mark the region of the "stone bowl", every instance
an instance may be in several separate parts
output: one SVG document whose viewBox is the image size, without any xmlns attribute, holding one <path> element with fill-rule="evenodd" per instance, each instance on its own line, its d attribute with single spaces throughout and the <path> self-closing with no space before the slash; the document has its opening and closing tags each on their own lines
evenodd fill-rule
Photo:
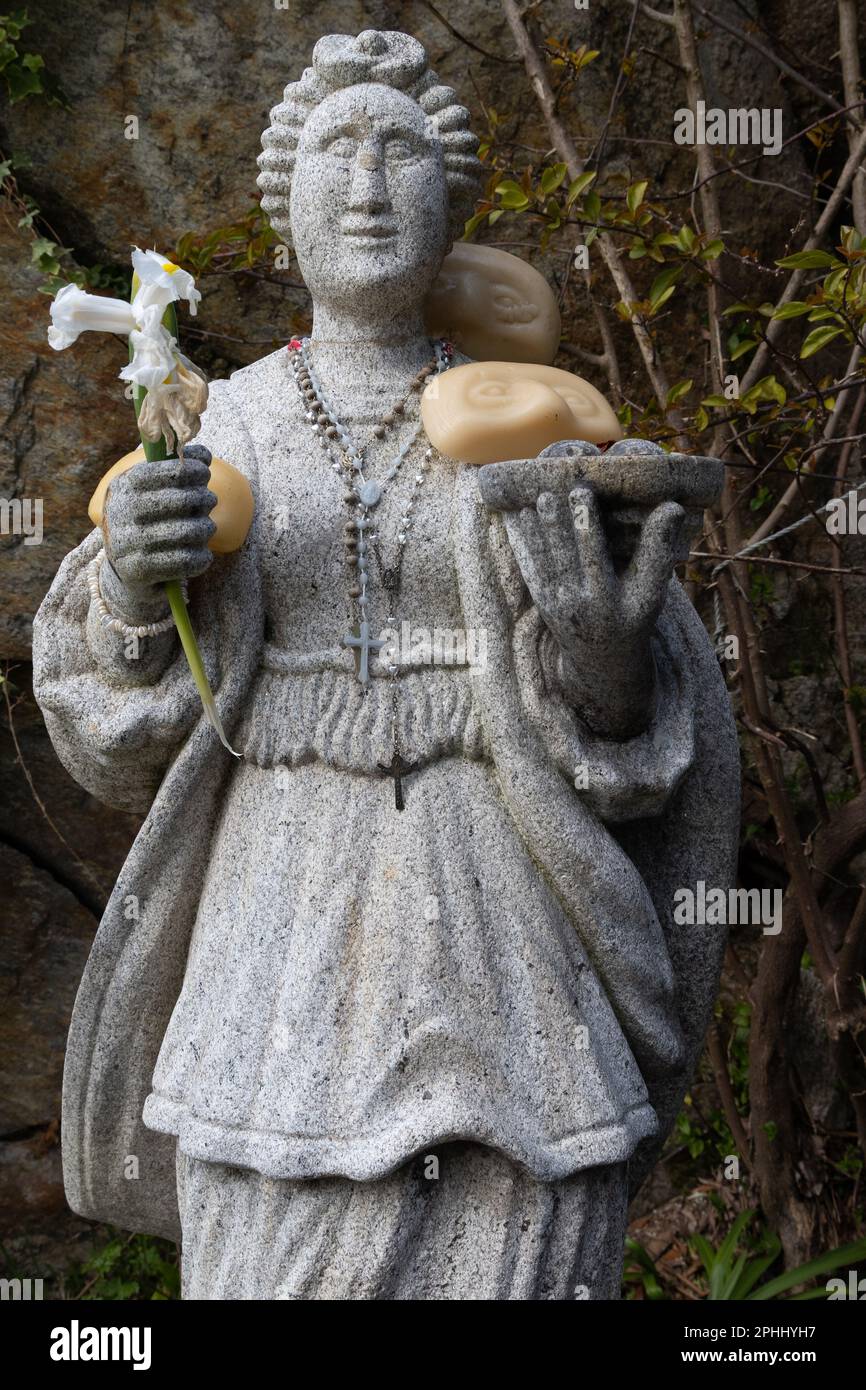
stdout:
<svg viewBox="0 0 866 1390">
<path fill-rule="evenodd" d="M 534 506 L 540 493 L 548 491 L 566 498 L 576 482 L 588 482 L 595 492 L 615 563 L 626 564 L 631 556 L 648 512 L 668 500 L 679 503 L 686 513 L 678 564 L 687 558 L 690 544 L 701 531 L 704 510 L 718 500 L 723 486 L 724 465 L 718 459 L 666 452 L 657 443 L 641 440 L 621 440 L 604 451 L 584 441 L 565 440 L 549 445 L 535 460 L 521 459 L 484 465 L 478 469 L 478 486 L 483 501 L 492 511 L 507 512 Z"/>
</svg>

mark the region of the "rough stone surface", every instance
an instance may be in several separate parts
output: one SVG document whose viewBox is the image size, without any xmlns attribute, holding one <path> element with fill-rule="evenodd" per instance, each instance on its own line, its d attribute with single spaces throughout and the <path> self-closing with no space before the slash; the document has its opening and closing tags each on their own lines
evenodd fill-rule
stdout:
<svg viewBox="0 0 866 1390">
<path fill-rule="evenodd" d="M 5 1134 L 49 1123 L 58 1116 L 64 1044 L 74 997 L 76 976 L 82 971 L 92 939 L 94 920 L 67 890 L 36 869 L 24 855 L 0 845 L 0 865 L 5 891 L 17 905 L 13 932 L 4 933 L 0 1019 L 0 1133 Z"/>
<path fill-rule="evenodd" d="M 684 510 L 671 500 L 652 508 L 636 528 L 634 562 L 617 570 L 610 537 L 579 474 L 556 495 L 543 465 L 527 462 L 538 488 L 534 503 L 504 518 L 480 500 L 477 471 L 436 455 L 405 521 L 415 463 L 408 460 L 376 510 L 382 563 L 370 569 L 370 617 L 486 634 L 486 660 L 432 668 L 413 659 L 373 660 L 371 690 L 358 707 L 356 674 L 343 638 L 359 609 L 347 600 L 343 526 L 356 510 L 305 417 L 289 354 L 281 350 L 214 387 L 200 441 L 247 473 L 258 502 L 248 542 L 190 583 L 192 612 L 225 727 L 247 755 L 231 767 L 203 719 L 181 654 L 166 636 L 127 666 L 117 637 L 95 623 L 83 575 L 103 540 L 96 531 L 65 560 L 34 625 L 35 688 L 59 757 L 88 791 L 126 809 L 151 810 L 114 889 L 76 1004 L 64 1079 L 64 1166 L 72 1208 L 140 1230 L 177 1231 L 176 1147 L 185 1184 L 202 1181 L 217 1211 L 232 1210 L 219 1245 L 201 1238 L 202 1203 L 181 1199 L 190 1289 L 219 1298 L 227 1263 L 256 1264 L 261 1178 L 327 1178 L 349 1214 L 336 1254 L 311 1247 L 301 1206 L 282 1228 L 284 1269 L 308 1257 L 311 1297 L 327 1296 L 328 1269 L 362 1265 L 384 1222 L 393 1220 L 408 1162 L 452 1138 L 470 1146 L 462 1180 L 489 1223 L 496 1221 L 502 1181 L 478 1156 L 494 1148 L 524 1217 L 564 1184 L 548 1239 L 573 1243 L 572 1278 L 592 1291 L 614 1287 L 625 1226 L 623 1191 L 587 1190 L 588 1174 L 630 1162 L 635 1179 L 671 1124 L 700 1047 L 721 970 L 724 929 L 673 925 L 674 890 L 701 880 L 726 888 L 733 880 L 738 810 L 738 749 L 723 683 L 704 629 L 672 576 Z M 333 409 L 366 450 L 366 473 L 382 482 L 387 462 L 416 426 L 411 398 L 390 439 L 370 444 L 373 427 L 429 358 L 421 305 L 449 244 L 448 187 L 434 132 L 419 121 L 406 94 L 376 88 L 328 94 L 301 131 L 291 196 L 292 238 L 315 301 L 311 353 Z M 400 812 L 380 766 L 388 703 L 416 761 Z M 495 1287 L 503 1251 L 488 1244 L 452 1268 L 442 1297 L 459 1297 L 477 1261 L 483 1288 Z M 278 673 L 304 679 L 298 695 L 315 757 L 287 742 Z M 148 518 L 154 543 L 170 549 L 184 532 L 186 511 L 170 487 L 163 519 Z M 439 1260 L 455 1215 L 443 1191 L 427 1231 Z M 544 1251 L 509 1298 L 547 1297 Z M 399 1298 L 428 1288 L 408 1254 L 393 1271 Z M 381 41 L 359 43 L 352 59 L 356 78 L 382 57 Z M 408 534 L 398 587 L 385 597 L 400 527 Z M 653 451 L 632 451 L 635 472 L 657 469 Z M 587 529 L 571 524 L 576 491 L 591 518 Z M 283 1296 L 275 1267 L 258 1294 Z M 437 743 L 436 725 L 449 701 L 453 718 Z"/>
</svg>

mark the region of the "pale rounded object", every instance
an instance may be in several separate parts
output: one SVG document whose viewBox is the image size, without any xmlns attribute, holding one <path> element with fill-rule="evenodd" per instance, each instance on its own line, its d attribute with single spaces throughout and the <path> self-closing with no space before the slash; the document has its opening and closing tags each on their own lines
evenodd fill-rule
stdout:
<svg viewBox="0 0 866 1390">
<path fill-rule="evenodd" d="M 245 540 L 252 522 L 254 507 L 253 495 L 248 481 L 234 466 L 219 457 L 211 457 L 209 487 L 219 500 L 210 515 L 217 528 L 207 547 L 217 554 L 230 553 L 240 548 Z M 143 446 L 139 448 L 122 457 L 107 471 L 98 484 L 88 504 L 88 515 L 94 526 L 101 526 L 105 497 L 110 481 L 145 458 Z"/>
<path fill-rule="evenodd" d="M 444 373 L 431 380 L 421 397 L 422 421 L 429 440 L 441 454 L 475 466 L 537 456 L 548 446 L 563 439 L 576 439 L 598 444 L 622 439 L 622 429 L 609 403 L 591 384 L 574 374 L 548 366 L 497 361 L 469 363 Z"/>
<path fill-rule="evenodd" d="M 447 338 L 468 356 L 474 359 L 551 364 L 556 354 L 561 336 L 561 320 L 555 297 L 545 278 L 525 261 L 495 247 L 458 242 L 446 258 L 425 302 L 425 323 L 430 336 Z"/>
</svg>

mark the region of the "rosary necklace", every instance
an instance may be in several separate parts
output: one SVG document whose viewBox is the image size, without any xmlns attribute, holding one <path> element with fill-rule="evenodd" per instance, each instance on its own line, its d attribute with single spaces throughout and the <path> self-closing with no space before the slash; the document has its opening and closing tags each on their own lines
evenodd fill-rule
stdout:
<svg viewBox="0 0 866 1390">
<path fill-rule="evenodd" d="M 355 652 L 357 678 L 365 689 L 369 689 L 369 653 L 378 654 L 386 642 L 371 636 L 368 608 L 369 557 L 372 543 L 379 538 L 374 515 L 388 485 L 394 480 L 421 431 L 420 419 L 387 468 L 381 482 L 367 476 L 368 464 L 364 453 L 330 404 L 309 357 L 310 338 L 294 338 L 289 344 L 292 370 L 299 390 L 307 404 L 306 418 L 313 432 L 318 436 L 335 472 L 342 475 L 347 485 L 344 500 L 353 511 L 344 528 L 345 555 L 353 580 L 348 592 L 357 607 L 358 618 L 353 630 L 342 638 L 343 645 Z M 384 568 L 378 546 L 374 551 L 389 604 L 388 627 L 395 629 L 396 617 L 392 611 L 398 594 L 404 551 L 414 519 L 413 513 L 417 495 L 430 466 L 433 450 L 428 446 L 414 476 L 410 496 L 400 520 L 394 563 Z M 415 375 L 406 393 L 373 428 L 374 438 L 383 439 L 404 414 L 410 395 L 423 389 L 429 379 L 449 368 L 453 352 L 452 344 L 436 339 L 433 359 Z M 403 810 L 402 777 L 415 766 L 404 762 L 400 752 L 398 733 L 397 664 L 393 661 L 387 666 L 392 683 L 393 754 L 390 766 L 379 765 L 394 778 L 396 810 Z M 342 457 L 332 458 L 331 446 L 339 447 Z"/>
</svg>

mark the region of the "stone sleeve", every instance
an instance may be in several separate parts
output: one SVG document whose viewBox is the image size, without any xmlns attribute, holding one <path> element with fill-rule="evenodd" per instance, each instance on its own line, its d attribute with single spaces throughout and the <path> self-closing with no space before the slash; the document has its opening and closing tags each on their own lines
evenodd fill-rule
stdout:
<svg viewBox="0 0 866 1390">
<path fill-rule="evenodd" d="M 139 640 L 138 657 L 128 659 L 125 636 L 102 625 L 90 596 L 87 569 L 102 547 L 102 532 L 96 528 L 64 560 L 33 622 L 34 690 L 56 752 L 71 775 L 98 799 L 123 810 L 146 811 L 171 760 L 201 714 L 200 702 L 175 631 Z M 222 393 L 226 383 L 214 383 L 198 441 L 244 470 L 250 447 L 242 426 L 236 423 Z M 120 594 L 103 586 L 108 567 L 102 564 L 103 596 L 114 614 L 124 619 Z M 202 641 L 196 615 L 195 586 L 207 586 L 209 572 L 190 585 L 192 623 Z"/>
</svg>

